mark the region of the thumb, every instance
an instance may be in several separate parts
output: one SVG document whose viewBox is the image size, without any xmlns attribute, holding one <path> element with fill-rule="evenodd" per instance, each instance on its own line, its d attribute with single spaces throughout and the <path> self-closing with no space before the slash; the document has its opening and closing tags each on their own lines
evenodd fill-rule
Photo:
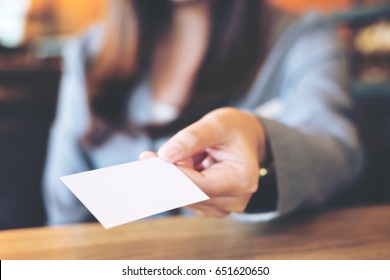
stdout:
<svg viewBox="0 0 390 280">
<path fill-rule="evenodd" d="M 164 144 L 157 153 L 160 158 L 172 162 L 182 161 L 198 153 L 203 151 L 207 148 L 220 144 L 224 136 L 223 129 L 216 117 L 206 115 L 205 117 L 180 131 Z"/>
</svg>

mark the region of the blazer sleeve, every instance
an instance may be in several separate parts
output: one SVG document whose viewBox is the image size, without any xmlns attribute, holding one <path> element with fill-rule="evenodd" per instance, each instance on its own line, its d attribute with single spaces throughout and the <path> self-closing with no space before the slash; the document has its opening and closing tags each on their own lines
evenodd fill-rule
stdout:
<svg viewBox="0 0 390 280">
<path fill-rule="evenodd" d="M 49 225 L 57 224 L 70 223 L 85 221 L 90 219 L 90 215 L 88 211 L 80 202 L 65 186 L 59 178 L 62 176 L 84 171 L 88 169 L 87 165 L 84 160 L 78 143 L 87 126 L 89 117 L 86 96 L 82 48 L 81 39 L 75 39 L 65 48 L 64 55 L 64 70 L 60 85 L 59 97 L 57 107 L 56 117 L 50 133 L 47 157 L 43 180 L 43 190 Z"/>
<path fill-rule="evenodd" d="M 275 118 L 259 116 L 268 137 L 275 170 L 277 193 L 277 212 L 279 216 L 302 209 L 323 205 L 337 198 L 348 190 L 357 176 L 362 166 L 362 153 L 357 131 L 354 121 L 352 100 L 349 95 L 346 62 L 335 32 L 331 27 L 314 29 L 299 38 L 289 49 L 284 62 L 282 75 L 284 81 L 282 89 L 278 97 L 280 112 Z M 259 193 L 263 186 L 259 180 Z"/>
</svg>

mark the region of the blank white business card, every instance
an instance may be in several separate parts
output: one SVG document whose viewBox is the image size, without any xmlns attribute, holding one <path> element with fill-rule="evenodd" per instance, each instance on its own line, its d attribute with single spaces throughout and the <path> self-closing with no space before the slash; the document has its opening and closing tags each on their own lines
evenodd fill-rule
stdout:
<svg viewBox="0 0 390 280">
<path fill-rule="evenodd" d="M 127 163 L 80 173 L 62 177 L 60 178 L 65 184 L 89 210 L 106 229 L 166 211 L 209 199 L 210 198 L 173 164 L 166 162 L 158 158 Z"/>
</svg>

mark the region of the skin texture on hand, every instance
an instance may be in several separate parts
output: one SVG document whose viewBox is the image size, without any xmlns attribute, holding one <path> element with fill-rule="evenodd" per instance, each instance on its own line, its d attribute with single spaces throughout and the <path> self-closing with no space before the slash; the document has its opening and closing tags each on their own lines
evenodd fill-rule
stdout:
<svg viewBox="0 0 390 280">
<path fill-rule="evenodd" d="M 140 155 L 140 159 L 155 157 L 174 163 L 198 186 L 209 196 L 209 200 L 185 207 L 201 215 L 223 217 L 232 212 L 240 213 L 244 211 L 252 194 L 258 190 L 259 164 L 265 157 L 265 135 L 263 127 L 255 115 L 232 108 L 227 107 L 212 111 L 196 122 L 180 131 L 165 143 L 157 152 L 145 152 Z"/>
</svg>

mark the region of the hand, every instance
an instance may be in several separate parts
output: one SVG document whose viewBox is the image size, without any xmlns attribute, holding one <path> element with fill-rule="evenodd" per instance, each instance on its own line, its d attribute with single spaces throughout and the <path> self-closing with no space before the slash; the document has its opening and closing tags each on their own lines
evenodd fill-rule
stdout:
<svg viewBox="0 0 390 280">
<path fill-rule="evenodd" d="M 232 212 L 240 213 L 244 211 L 251 196 L 258 189 L 259 164 L 265 157 L 265 135 L 263 127 L 255 115 L 232 108 L 222 108 L 210 112 L 198 121 L 180 131 L 175 135 L 160 148 L 157 154 L 152 152 L 145 152 L 141 154 L 140 159 L 148 158 L 157 156 L 170 162 L 177 164 L 182 171 L 209 196 L 210 200 L 187 206 L 190 210 L 202 215 L 223 217 Z"/>
</svg>

